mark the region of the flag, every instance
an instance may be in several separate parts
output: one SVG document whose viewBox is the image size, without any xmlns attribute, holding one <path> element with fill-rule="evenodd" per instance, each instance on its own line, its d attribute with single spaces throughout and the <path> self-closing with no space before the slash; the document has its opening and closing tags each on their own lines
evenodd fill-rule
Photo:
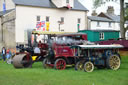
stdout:
<svg viewBox="0 0 128 85">
<path fill-rule="evenodd" d="M 7 11 L 6 10 L 6 5 L 4 0 L 3 5 L 3 12 Z"/>
<path fill-rule="evenodd" d="M 50 31 L 49 30 L 50 23 L 48 22 L 46 22 L 46 31 Z"/>
<path fill-rule="evenodd" d="M 45 21 L 40 21 L 42 22 L 37 22 L 36 26 L 37 30 L 41 30 L 45 31 Z"/>
</svg>

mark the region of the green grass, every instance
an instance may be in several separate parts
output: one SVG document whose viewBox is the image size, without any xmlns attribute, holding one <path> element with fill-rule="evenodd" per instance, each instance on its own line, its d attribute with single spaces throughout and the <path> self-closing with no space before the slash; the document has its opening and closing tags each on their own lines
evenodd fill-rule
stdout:
<svg viewBox="0 0 128 85">
<path fill-rule="evenodd" d="M 110 70 L 108 69 L 104 69 L 100 70 L 96 69 L 91 73 L 84 72 L 82 71 L 75 71 L 74 68 L 69 68 L 65 70 L 61 71 L 53 69 L 44 69 L 42 68 L 42 64 L 41 62 L 35 63 L 33 64 L 33 68 L 21 69 L 16 69 L 11 65 L 9 65 L 2 61 L 0 61 L 0 85 L 128 85 L 128 57 L 123 57 L 122 60 L 121 68 L 117 71 Z"/>
</svg>

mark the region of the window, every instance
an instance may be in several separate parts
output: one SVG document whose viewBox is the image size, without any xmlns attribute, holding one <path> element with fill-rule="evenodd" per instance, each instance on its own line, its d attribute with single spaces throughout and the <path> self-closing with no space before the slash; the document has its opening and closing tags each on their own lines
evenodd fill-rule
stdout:
<svg viewBox="0 0 128 85">
<path fill-rule="evenodd" d="M 66 0 L 66 3 L 69 3 L 69 0 Z"/>
<path fill-rule="evenodd" d="M 77 22 L 80 23 L 81 23 L 81 19 L 79 17 Z"/>
<path fill-rule="evenodd" d="M 109 27 L 111 27 L 111 22 L 109 22 Z"/>
<path fill-rule="evenodd" d="M 47 15 L 46 20 L 46 22 L 49 22 L 49 17 Z"/>
<path fill-rule="evenodd" d="M 40 21 L 40 16 L 37 16 L 37 21 Z"/>
<path fill-rule="evenodd" d="M 99 36 L 100 36 L 100 40 L 104 40 L 104 33 L 102 31 Z"/>
<path fill-rule="evenodd" d="M 61 29 L 61 32 L 64 32 L 64 29 Z"/>
<path fill-rule="evenodd" d="M 98 28 L 100 26 L 100 22 L 98 20 L 97 24 Z"/>
<path fill-rule="evenodd" d="M 64 22 L 64 17 L 61 17 L 61 22 Z"/>
</svg>

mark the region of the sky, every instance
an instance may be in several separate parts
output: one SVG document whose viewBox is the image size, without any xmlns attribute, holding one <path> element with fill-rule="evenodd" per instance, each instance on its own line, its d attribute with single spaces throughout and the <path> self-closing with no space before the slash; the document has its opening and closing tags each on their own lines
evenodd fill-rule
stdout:
<svg viewBox="0 0 128 85">
<path fill-rule="evenodd" d="M 99 14 L 101 12 L 107 13 L 106 12 L 108 6 L 113 6 L 115 11 L 115 14 L 118 15 L 120 14 L 120 6 L 119 2 L 109 2 L 96 9 L 96 12 Z M 89 17 L 94 9 L 93 8 L 93 0 L 78 0 L 89 10 L 88 15 Z"/>
</svg>

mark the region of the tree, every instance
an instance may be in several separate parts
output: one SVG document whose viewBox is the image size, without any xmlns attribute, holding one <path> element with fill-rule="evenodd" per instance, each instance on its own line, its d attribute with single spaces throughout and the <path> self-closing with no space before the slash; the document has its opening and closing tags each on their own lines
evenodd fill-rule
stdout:
<svg viewBox="0 0 128 85">
<path fill-rule="evenodd" d="M 126 8 L 125 11 L 125 15 L 124 22 L 127 22 L 128 20 L 128 8 Z M 128 24 L 125 28 L 125 33 L 128 29 Z"/>
<path fill-rule="evenodd" d="M 126 31 L 124 26 L 125 22 L 125 18 L 124 15 L 125 17 L 124 12 L 124 0 L 120 0 L 120 28 L 121 38 L 125 39 L 125 31 Z M 103 4 L 104 4 L 109 1 L 111 1 L 109 0 L 94 0 L 94 3 L 93 4 L 95 9 L 99 7 Z M 110 0 L 112 1 L 117 2 L 118 0 Z"/>
</svg>

